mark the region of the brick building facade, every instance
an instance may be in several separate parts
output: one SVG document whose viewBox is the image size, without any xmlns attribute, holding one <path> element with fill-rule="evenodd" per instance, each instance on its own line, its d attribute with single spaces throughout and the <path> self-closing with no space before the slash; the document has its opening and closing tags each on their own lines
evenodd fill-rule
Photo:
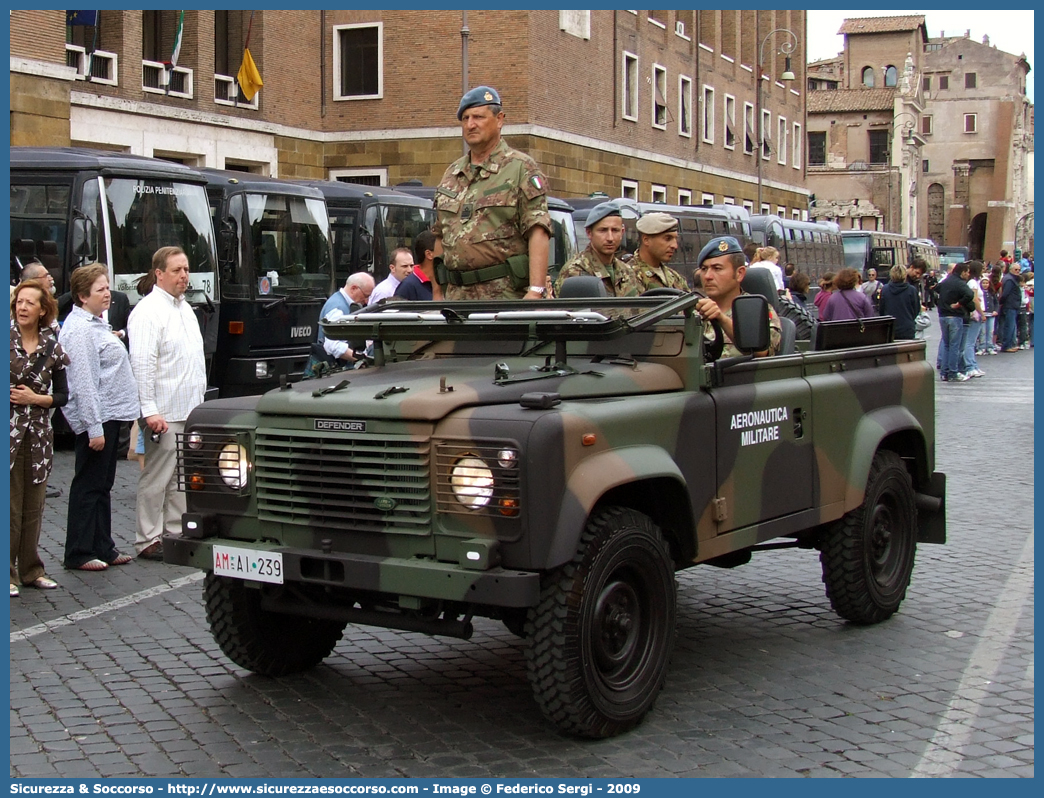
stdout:
<svg viewBox="0 0 1044 798">
<path fill-rule="evenodd" d="M 766 123 L 761 179 L 764 208 L 798 217 L 805 209 L 805 13 L 801 11 L 308 11 L 247 11 L 185 11 L 182 47 L 176 70 L 168 69 L 179 11 L 101 11 L 98 27 L 67 27 L 61 11 L 12 11 L 11 19 L 12 143 L 82 144 L 178 159 L 190 164 L 251 169 L 283 177 L 344 178 L 392 184 L 414 178 L 431 185 L 463 150 L 455 110 L 464 85 L 495 85 L 505 102 L 507 141 L 534 156 L 546 171 L 552 193 L 568 198 L 598 191 L 650 201 L 746 204 L 754 213 L 758 187 L 755 71 L 760 52 L 765 57 L 762 102 Z M 248 29 L 250 50 L 265 83 L 253 104 L 236 99 L 234 88 Z M 783 84 L 784 43 L 794 43 L 791 66 L 798 79 Z M 467 76 L 463 72 L 466 12 Z"/>
</svg>

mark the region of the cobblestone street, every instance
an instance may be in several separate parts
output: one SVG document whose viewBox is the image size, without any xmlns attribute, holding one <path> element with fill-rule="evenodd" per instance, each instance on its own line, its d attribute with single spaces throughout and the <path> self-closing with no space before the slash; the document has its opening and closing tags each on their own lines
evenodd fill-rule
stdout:
<svg viewBox="0 0 1044 798">
<path fill-rule="evenodd" d="M 937 469 L 948 474 L 948 544 L 919 546 L 912 584 L 899 614 L 877 627 L 855 627 L 837 618 L 825 597 L 817 553 L 795 549 L 756 554 L 751 564 L 731 570 L 702 567 L 679 573 L 678 639 L 666 687 L 645 721 L 631 733 L 607 741 L 577 741 L 560 735 L 540 715 L 526 679 L 523 642 L 498 624 L 480 619 L 469 642 L 350 625 L 333 655 L 311 672 L 279 681 L 250 674 L 225 659 L 208 631 L 201 599 L 202 573 L 145 560 L 96 574 L 61 570 L 72 452 L 59 451 L 51 480 L 64 494 L 47 502 L 41 555 L 61 588 L 50 592 L 26 588 L 11 604 L 11 775 L 17 777 L 189 776 L 194 777 L 331 777 L 984 776 L 1034 776 L 1033 567 L 1034 364 L 1032 351 L 981 358 L 985 379 L 937 385 Z M 137 462 L 120 462 L 113 498 L 117 544 L 132 554 Z M 936 324 L 928 348 L 933 361 L 939 335 Z"/>
</svg>

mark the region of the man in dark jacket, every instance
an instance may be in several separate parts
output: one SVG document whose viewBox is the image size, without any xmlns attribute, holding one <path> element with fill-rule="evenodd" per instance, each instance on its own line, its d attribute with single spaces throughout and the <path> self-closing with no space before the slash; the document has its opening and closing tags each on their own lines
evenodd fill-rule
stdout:
<svg viewBox="0 0 1044 798">
<path fill-rule="evenodd" d="M 967 375 L 959 371 L 960 356 L 964 349 L 965 320 L 975 308 L 973 294 L 967 283 L 969 272 L 969 263 L 956 263 L 950 273 L 938 286 L 938 309 L 942 334 L 939 350 L 938 363 L 943 381 L 964 382 L 971 378 Z"/>
<path fill-rule="evenodd" d="M 1016 340 L 1016 323 L 1021 300 L 1021 294 L 1019 280 L 1021 269 L 1020 264 L 1014 263 L 1003 277 L 1001 283 L 1001 290 L 999 299 L 1000 329 L 999 338 L 1002 350 L 1006 352 L 1013 352 L 1018 351 Z"/>
</svg>

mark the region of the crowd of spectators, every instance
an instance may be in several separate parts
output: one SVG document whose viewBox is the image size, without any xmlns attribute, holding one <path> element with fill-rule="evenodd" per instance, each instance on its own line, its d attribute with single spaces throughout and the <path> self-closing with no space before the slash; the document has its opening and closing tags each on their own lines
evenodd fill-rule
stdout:
<svg viewBox="0 0 1044 798">
<path fill-rule="evenodd" d="M 49 591 L 59 585 L 47 572 L 38 550 L 54 444 L 53 411 L 58 408 L 74 437 L 74 475 L 69 488 L 64 567 L 71 570 L 102 571 L 132 562 L 133 557 L 118 550 L 112 537 L 110 498 L 119 458 L 126 453 L 130 429 L 136 419 L 149 432 L 138 490 L 136 549 L 142 559 L 162 559 L 162 532 L 179 532 L 184 503 L 174 472 L 175 438 L 190 410 L 202 401 L 206 381 L 202 338 L 197 320 L 185 297 L 188 286 L 188 260 L 178 247 L 163 247 L 154 254 L 153 269 L 138 286 L 142 299 L 131 313 L 127 296 L 110 290 L 107 265 L 95 263 L 79 267 L 70 274 L 70 293 L 56 300 L 54 282 L 39 263 L 27 263 L 11 293 L 11 452 L 11 534 L 10 595 L 15 598 L 25 586 Z M 63 305 L 68 314 L 58 323 Z"/>
</svg>

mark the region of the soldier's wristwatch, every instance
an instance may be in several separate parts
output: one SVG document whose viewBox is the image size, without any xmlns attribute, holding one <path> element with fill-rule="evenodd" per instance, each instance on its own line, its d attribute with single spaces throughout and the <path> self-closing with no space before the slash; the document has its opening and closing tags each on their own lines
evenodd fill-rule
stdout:
<svg viewBox="0 0 1044 798">
<path fill-rule="evenodd" d="M 529 291 L 537 294 L 542 296 L 545 292 L 545 287 L 541 286 L 529 285 Z"/>
</svg>

